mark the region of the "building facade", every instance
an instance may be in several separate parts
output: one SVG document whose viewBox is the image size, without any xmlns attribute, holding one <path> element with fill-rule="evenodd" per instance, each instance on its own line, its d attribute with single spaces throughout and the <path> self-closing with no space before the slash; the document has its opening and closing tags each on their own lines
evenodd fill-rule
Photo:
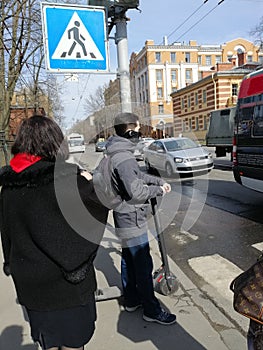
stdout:
<svg viewBox="0 0 263 350">
<path fill-rule="evenodd" d="M 235 106 L 237 102 L 237 98 L 240 84 L 245 75 L 256 69 L 259 64 L 245 64 L 239 67 L 233 67 L 232 63 L 227 63 L 223 64 L 217 64 L 214 72 L 201 80 L 177 91 L 172 94 L 174 120 L 173 121 L 175 137 L 182 134 L 191 138 L 196 138 L 202 143 L 204 143 L 209 124 L 210 113 L 214 110 Z"/>
<path fill-rule="evenodd" d="M 131 95 L 132 101 L 136 111 L 141 117 L 144 124 L 149 126 L 152 131 L 165 128 L 167 134 L 171 136 L 175 134 L 178 129 L 178 125 L 174 126 L 174 114 L 177 110 L 172 99 L 179 90 L 184 89 L 210 76 L 211 86 L 206 93 L 210 94 L 209 89 L 214 89 L 215 84 L 211 77 L 213 75 L 216 80 L 215 67 L 225 62 L 229 69 L 240 66 L 246 62 L 250 63 L 257 62 L 258 64 L 263 63 L 263 50 L 258 46 L 247 40 L 240 38 L 233 40 L 221 45 L 198 45 L 196 41 L 192 40 L 188 44 L 176 42 L 168 45 L 166 37 L 161 45 L 156 45 L 153 40 L 147 40 L 144 46 L 139 53 L 132 53 L 130 60 Z M 200 91 L 196 96 L 185 103 L 187 104 L 192 103 L 191 108 L 195 109 L 197 100 L 201 102 Z M 207 124 L 206 118 L 196 119 L 200 128 L 206 128 Z M 242 73 L 239 79 L 237 76 L 228 86 L 237 86 L 242 78 Z M 187 129 L 189 121 L 184 121 L 183 128 Z M 191 127 L 196 128 L 195 124 L 191 121 Z M 218 82 L 218 88 L 222 88 L 221 80 L 220 85 Z M 216 104 L 209 100 L 209 104 Z M 185 114 L 185 107 L 182 109 Z M 175 102 L 176 107 L 179 102 Z M 230 94 L 227 98 L 233 96 Z"/>
</svg>

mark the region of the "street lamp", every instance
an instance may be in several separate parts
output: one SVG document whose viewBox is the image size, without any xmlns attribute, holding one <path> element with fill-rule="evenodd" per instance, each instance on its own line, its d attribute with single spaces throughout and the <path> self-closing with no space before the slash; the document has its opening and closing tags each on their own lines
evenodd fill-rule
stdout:
<svg viewBox="0 0 263 350">
<path fill-rule="evenodd" d="M 165 126 L 166 122 L 162 119 L 160 120 L 158 125 L 160 130 L 162 131 L 163 137 L 164 139 L 165 137 Z"/>
</svg>

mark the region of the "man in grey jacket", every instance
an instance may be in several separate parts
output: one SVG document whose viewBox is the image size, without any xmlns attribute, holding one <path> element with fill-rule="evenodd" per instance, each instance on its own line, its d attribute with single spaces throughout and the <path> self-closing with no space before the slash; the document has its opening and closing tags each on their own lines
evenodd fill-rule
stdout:
<svg viewBox="0 0 263 350">
<path fill-rule="evenodd" d="M 139 136 L 139 117 L 132 113 L 121 113 L 115 117 L 114 126 L 116 135 L 110 137 L 106 146 L 106 151 L 111 157 L 113 172 L 113 180 L 115 189 L 124 201 L 114 210 L 113 215 L 117 235 L 121 238 L 122 244 L 122 250 L 121 273 L 125 305 L 126 311 L 132 312 L 142 306 L 143 308 L 143 319 L 149 322 L 155 322 L 165 325 L 169 325 L 176 322 L 176 316 L 162 309 L 158 300 L 154 294 L 152 275 L 153 265 L 147 234 L 147 211 L 149 206 L 148 201 L 152 198 L 163 195 L 171 190 L 170 185 L 161 179 L 141 172 L 137 162 L 133 154 L 136 142 Z"/>
</svg>

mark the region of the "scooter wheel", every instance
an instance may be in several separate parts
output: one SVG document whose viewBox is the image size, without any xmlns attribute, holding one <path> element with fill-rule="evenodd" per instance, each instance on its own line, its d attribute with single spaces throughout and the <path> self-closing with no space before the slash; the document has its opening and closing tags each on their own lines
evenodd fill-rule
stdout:
<svg viewBox="0 0 263 350">
<path fill-rule="evenodd" d="M 177 291 L 179 287 L 179 284 L 177 279 L 176 276 L 171 273 L 170 274 L 166 280 L 163 270 L 159 269 L 161 270 L 156 271 L 154 275 L 154 285 L 156 292 L 157 292 L 166 296 L 167 296 Z"/>
<path fill-rule="evenodd" d="M 160 290 L 161 293 L 166 296 L 171 294 L 177 291 L 179 287 L 177 278 L 172 274 L 169 277 L 168 276 L 166 281 L 165 277 L 159 282 L 159 286 Z"/>
</svg>

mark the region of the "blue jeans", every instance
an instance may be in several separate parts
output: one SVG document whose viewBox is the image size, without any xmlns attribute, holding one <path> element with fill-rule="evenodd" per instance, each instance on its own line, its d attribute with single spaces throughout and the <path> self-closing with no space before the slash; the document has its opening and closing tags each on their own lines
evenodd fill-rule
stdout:
<svg viewBox="0 0 263 350">
<path fill-rule="evenodd" d="M 133 238 L 126 242 L 125 248 L 122 248 L 121 273 L 125 305 L 129 307 L 142 304 L 144 310 L 144 314 L 149 317 L 153 317 L 157 315 L 161 312 L 161 307 L 159 302 L 154 293 L 153 280 L 152 276 L 153 264 L 146 232 L 145 234 L 137 238 Z"/>
</svg>

